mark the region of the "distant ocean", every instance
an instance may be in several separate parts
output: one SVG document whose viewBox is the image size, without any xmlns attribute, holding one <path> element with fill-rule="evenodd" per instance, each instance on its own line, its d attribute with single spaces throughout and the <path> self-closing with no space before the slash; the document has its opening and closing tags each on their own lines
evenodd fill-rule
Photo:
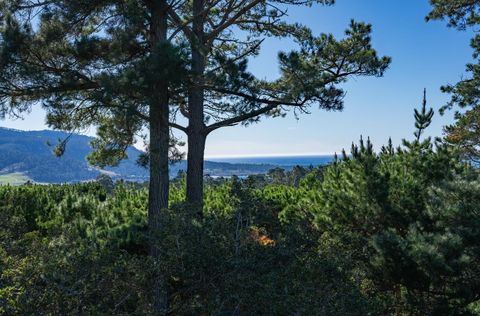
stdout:
<svg viewBox="0 0 480 316">
<path fill-rule="evenodd" d="M 211 158 L 206 158 L 206 160 L 214 162 L 222 162 L 227 163 L 242 164 L 273 165 L 281 167 L 295 166 L 298 165 L 303 167 L 325 165 L 331 163 L 334 159 L 334 155 L 320 155 L 316 156 L 276 156 L 254 157 L 239 157 L 217 158 L 213 157 Z"/>
</svg>

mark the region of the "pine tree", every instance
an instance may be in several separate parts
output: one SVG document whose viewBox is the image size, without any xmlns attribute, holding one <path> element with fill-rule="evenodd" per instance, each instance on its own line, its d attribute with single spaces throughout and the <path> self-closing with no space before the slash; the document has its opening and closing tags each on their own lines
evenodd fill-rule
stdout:
<svg viewBox="0 0 480 316">
<path fill-rule="evenodd" d="M 173 90 L 177 88 L 182 80 L 184 72 L 181 49 L 173 45 L 167 36 L 168 18 L 167 12 L 171 5 L 166 0 L 122 1 L 98 1 L 86 0 L 51 1 L 5 0 L 0 3 L 0 117 L 19 114 L 41 104 L 47 112 L 47 123 L 52 128 L 71 131 L 79 131 L 93 125 L 97 127 L 98 138 L 92 144 L 95 150 L 89 160 L 99 165 L 115 164 L 126 157 L 126 149 L 135 142 L 137 136 L 145 136 L 148 140 L 150 180 L 149 209 L 148 215 L 151 234 L 151 255 L 158 261 L 162 255 L 155 242 L 155 233 L 161 229 L 161 211 L 168 207 L 169 184 L 168 159 L 170 141 L 169 118 L 169 101 Z M 155 287 L 155 311 L 161 314 L 166 312 L 167 305 L 164 281 L 159 278 Z"/>
<path fill-rule="evenodd" d="M 405 147 L 395 150 L 391 142 L 378 154 L 374 152 L 370 141 L 360 140 L 359 145 L 353 145 L 350 157 L 328 167 L 323 182 L 301 198 L 295 207 L 300 214 L 306 209 L 310 209 L 320 230 L 326 235 L 331 236 L 336 250 L 341 249 L 355 261 L 354 267 L 355 275 L 365 274 L 366 291 L 381 295 L 386 302 L 382 314 L 407 315 L 470 315 L 469 305 L 479 300 L 479 247 L 478 242 L 480 222 L 476 211 L 479 200 L 478 172 L 462 163 L 457 154 L 448 147 L 440 144 L 434 148 L 430 137 L 420 142 L 418 137 L 431 121 L 430 111 L 426 110 L 426 102 L 423 102 L 422 110 L 417 110 L 415 137 L 413 141 L 404 140 Z M 295 213 L 291 206 L 284 211 Z"/>
<path fill-rule="evenodd" d="M 239 124 L 247 125 L 258 121 L 264 116 L 283 117 L 288 109 L 297 113 L 307 113 L 309 105 L 328 110 L 339 110 L 343 108 L 342 99 L 345 93 L 338 85 L 355 76 L 381 76 L 390 63 L 389 57 L 378 57 L 376 52 L 371 46 L 371 26 L 363 23 L 352 22 L 343 40 L 337 40 L 330 34 L 315 35 L 306 27 L 300 24 L 286 22 L 287 11 L 290 6 L 322 4 L 331 5 L 334 1 L 327 0 L 315 1 L 290 1 L 237 0 L 217 1 L 196 0 L 180 4 L 168 12 L 178 32 L 182 33 L 190 48 L 190 68 L 192 80 L 185 93 L 185 98 L 180 100 L 178 113 L 188 121 L 188 126 L 178 128 L 188 135 L 188 144 L 187 199 L 195 213 L 201 213 L 203 198 L 203 173 L 204 153 L 207 136 L 218 129 Z M 248 58 L 258 55 L 262 42 L 266 37 L 293 38 L 300 47 L 293 52 L 281 52 L 278 57 L 281 76 L 276 80 L 270 81 L 259 79 L 247 71 Z"/>
<path fill-rule="evenodd" d="M 480 97 L 480 65 L 478 57 L 480 56 L 480 35 L 476 33 L 470 44 L 473 50 L 473 59 L 477 62 L 467 63 L 466 70 L 468 76 L 455 84 L 449 84 L 441 87 L 442 92 L 449 94 L 451 98 L 440 110 L 441 115 L 447 110 L 455 108 L 466 109 L 466 111 L 455 111 L 455 123 L 445 127 L 444 130 L 446 135 L 445 141 L 459 149 L 467 160 L 480 160 L 480 109 L 479 105 Z M 467 29 L 474 29 L 480 25 L 480 1 L 476 0 L 429 0 L 432 6 L 432 10 L 426 18 L 427 20 L 447 20 L 447 26 L 463 31 Z"/>
<path fill-rule="evenodd" d="M 419 142 L 422 134 L 425 129 L 431 124 L 434 113 L 433 109 L 431 107 L 427 112 L 426 105 L 427 104 L 426 97 L 426 89 L 424 89 L 424 92 L 422 106 L 421 110 L 414 109 L 415 126 L 417 130 L 416 130 L 414 134 L 416 138 L 416 141 Z"/>
</svg>

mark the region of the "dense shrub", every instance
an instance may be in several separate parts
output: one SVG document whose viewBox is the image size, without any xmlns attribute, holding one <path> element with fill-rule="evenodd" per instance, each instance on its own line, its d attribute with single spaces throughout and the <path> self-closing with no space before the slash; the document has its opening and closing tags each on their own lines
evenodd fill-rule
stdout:
<svg viewBox="0 0 480 316">
<path fill-rule="evenodd" d="M 373 300 L 366 298 L 357 286 L 342 269 L 345 264 L 341 256 L 321 250 L 318 242 L 319 234 L 308 221 L 281 223 L 278 219 L 280 204 L 269 198 L 264 198 L 262 191 L 238 180 L 233 180 L 207 188 L 206 214 L 202 219 L 192 218 L 188 209 L 174 200 L 172 209 L 164 214 L 164 229 L 157 235 L 165 254 L 160 266 L 155 266 L 147 257 L 146 211 L 147 191 L 118 184 L 113 194 L 109 195 L 98 185 L 1 187 L 1 221 L 0 274 L 0 311 L 5 314 L 150 314 L 151 276 L 158 271 L 168 279 L 171 313 L 177 315 L 206 314 L 331 314 L 364 315 L 374 308 Z M 172 197 L 181 197 L 182 186 L 173 188 Z"/>
<path fill-rule="evenodd" d="M 183 203 L 185 189 L 181 178 L 171 188 L 171 209 L 163 213 L 162 228 L 155 237 L 162 251 L 162 261 L 156 265 L 149 259 L 146 221 L 147 191 L 140 186 L 118 183 L 112 191 L 97 183 L 70 185 L 0 187 L 0 313 L 8 315 L 25 314 L 126 314 L 144 315 L 151 313 L 151 282 L 159 272 L 168 283 L 169 309 L 173 315 L 478 315 L 480 286 L 480 221 L 478 210 L 480 203 L 480 186 L 478 170 L 461 161 L 448 147 L 434 146 L 428 139 L 423 142 L 405 142 L 401 150 L 388 146 L 376 155 L 369 141 L 353 147 L 351 155 L 343 157 L 324 170 L 312 169 L 291 183 L 268 181 L 261 177 L 211 182 L 206 188 L 204 217 L 198 219 Z"/>
<path fill-rule="evenodd" d="M 368 284 L 364 291 L 382 299 L 387 314 L 439 315 L 470 314 L 472 305 L 480 300 L 480 220 L 478 209 L 480 202 L 480 184 L 477 170 L 457 158 L 454 152 L 440 143 L 435 149 L 428 138 L 425 142 L 405 142 L 403 149 L 394 150 L 391 146 L 383 148 L 381 153 L 375 154 L 369 141 L 354 147 L 350 155 L 332 165 L 325 173 L 323 182 L 308 184 L 299 190 L 295 190 L 295 203 L 287 202 L 282 215 L 286 219 L 297 217 L 307 212 L 328 241 L 352 260 L 352 273 L 361 274 L 364 284 Z"/>
</svg>

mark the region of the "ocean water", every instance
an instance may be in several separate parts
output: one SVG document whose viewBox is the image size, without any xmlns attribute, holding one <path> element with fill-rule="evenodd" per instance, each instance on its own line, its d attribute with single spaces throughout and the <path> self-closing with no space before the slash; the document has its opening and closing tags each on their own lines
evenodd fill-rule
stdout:
<svg viewBox="0 0 480 316">
<path fill-rule="evenodd" d="M 294 166 L 298 165 L 303 167 L 325 165 L 331 163 L 334 159 L 334 155 L 319 155 L 317 156 L 276 156 L 254 157 L 239 157 L 217 158 L 206 158 L 206 160 L 214 162 L 237 163 L 264 165 L 273 165 L 281 167 Z"/>
</svg>

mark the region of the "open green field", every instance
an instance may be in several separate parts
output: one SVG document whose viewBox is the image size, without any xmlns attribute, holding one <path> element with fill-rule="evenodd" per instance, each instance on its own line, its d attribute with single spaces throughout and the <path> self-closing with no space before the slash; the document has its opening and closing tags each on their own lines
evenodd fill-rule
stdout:
<svg viewBox="0 0 480 316">
<path fill-rule="evenodd" d="M 24 173 L 12 173 L 8 174 L 0 175 L 0 185 L 8 185 L 6 184 L 15 185 L 19 185 L 23 184 L 31 179 L 23 174 Z"/>
</svg>

